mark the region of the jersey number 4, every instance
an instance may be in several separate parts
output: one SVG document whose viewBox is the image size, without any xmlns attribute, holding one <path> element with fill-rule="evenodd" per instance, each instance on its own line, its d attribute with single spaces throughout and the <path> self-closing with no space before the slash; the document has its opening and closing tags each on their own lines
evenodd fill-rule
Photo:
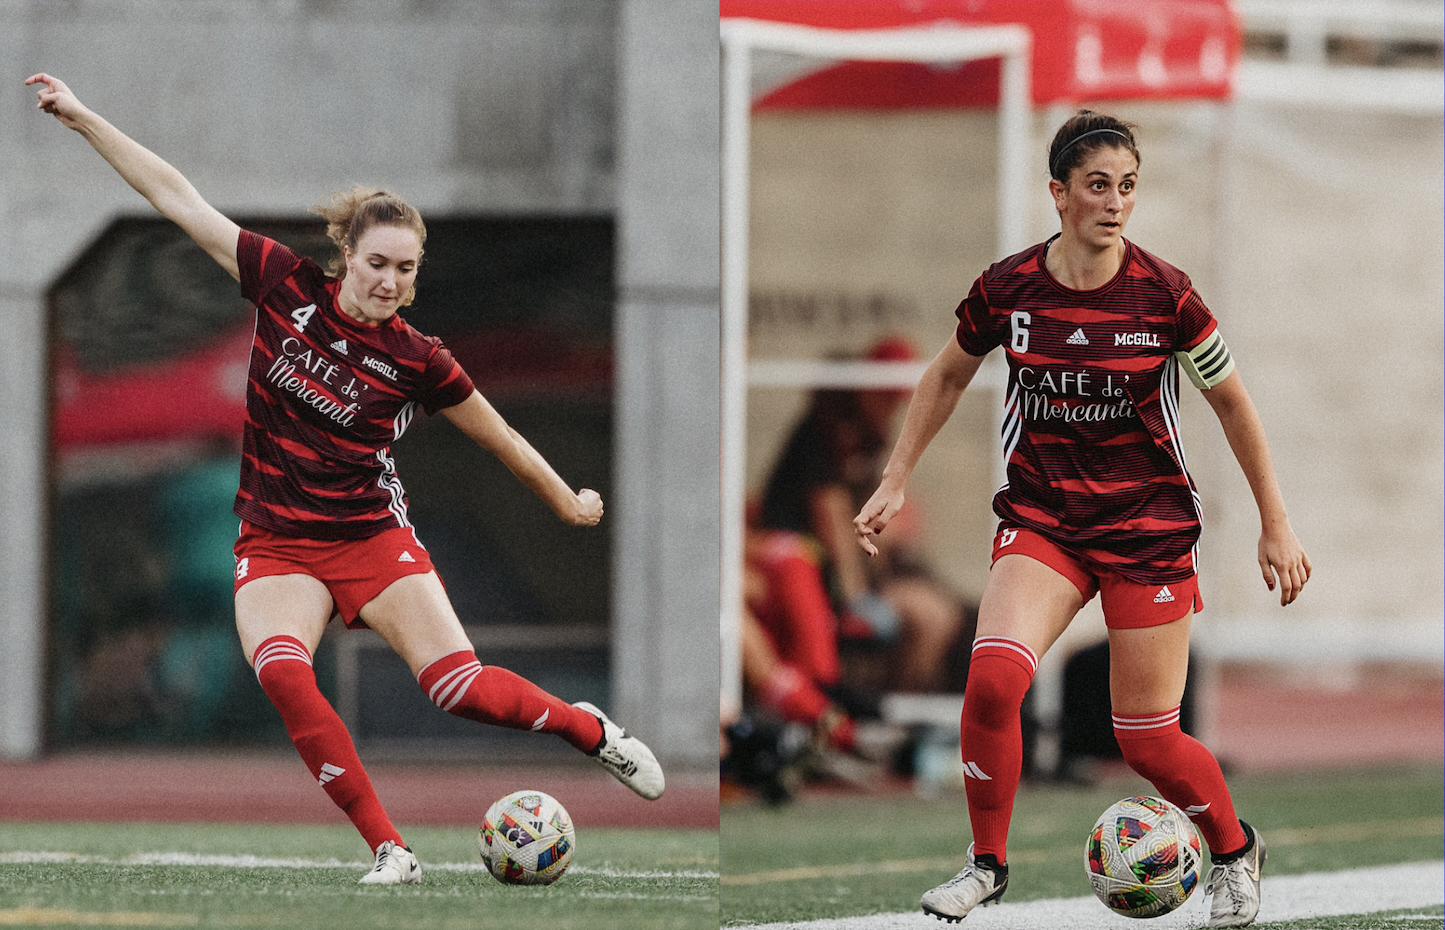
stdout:
<svg viewBox="0 0 1445 930">
<path fill-rule="evenodd" d="M 317 309 L 315 303 L 307 306 L 296 309 L 291 314 L 294 321 L 294 327 L 299 332 L 303 332 L 306 326 Z"/>
</svg>

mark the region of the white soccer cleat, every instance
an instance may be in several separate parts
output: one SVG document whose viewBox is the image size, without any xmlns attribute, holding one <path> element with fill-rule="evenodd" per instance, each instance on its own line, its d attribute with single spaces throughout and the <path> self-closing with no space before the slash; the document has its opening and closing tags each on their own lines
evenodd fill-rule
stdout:
<svg viewBox="0 0 1445 930">
<path fill-rule="evenodd" d="M 1211 865 L 1206 882 L 1205 895 L 1212 895 L 1209 920 L 1206 928 L 1243 927 L 1255 922 L 1260 906 L 1261 873 L 1266 854 L 1262 838 L 1253 828 L 1241 821 L 1242 825 L 1252 842 L 1247 852 L 1230 862 Z"/>
<path fill-rule="evenodd" d="M 640 740 L 629 735 L 606 716 L 600 709 L 588 702 L 576 702 L 573 706 L 592 714 L 599 720 L 603 730 L 603 742 L 599 747 L 588 754 L 594 761 L 643 798 L 653 801 L 662 795 L 665 785 L 664 774 L 652 751 Z"/>
<path fill-rule="evenodd" d="M 386 840 L 376 850 L 374 868 L 359 880 L 360 884 L 394 885 L 399 884 L 420 884 L 422 875 L 418 860 L 409 848 Z"/>
<path fill-rule="evenodd" d="M 970 844 L 967 851 L 967 865 L 955 877 L 925 893 L 920 902 L 925 913 L 951 923 L 960 921 L 975 907 L 995 905 L 1001 900 L 1008 883 L 1007 865 L 996 870 L 988 864 L 978 862 L 974 857 L 974 845 Z"/>
</svg>

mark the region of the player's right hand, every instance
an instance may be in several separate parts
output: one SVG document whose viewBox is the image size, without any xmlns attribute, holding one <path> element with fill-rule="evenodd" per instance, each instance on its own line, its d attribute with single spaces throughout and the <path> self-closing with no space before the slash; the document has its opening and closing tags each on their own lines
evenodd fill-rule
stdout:
<svg viewBox="0 0 1445 930">
<path fill-rule="evenodd" d="M 863 506 L 853 522 L 860 546 L 871 556 L 876 556 L 879 552 L 871 537 L 881 534 L 888 524 L 904 505 L 904 495 L 902 489 L 894 489 L 885 485 L 881 485 Z"/>
<path fill-rule="evenodd" d="M 63 81 L 45 73 L 39 73 L 28 78 L 25 82 L 27 86 L 37 84 L 43 85 L 37 92 L 39 109 L 56 116 L 62 124 L 72 129 L 79 129 L 79 119 L 87 110 Z"/>
</svg>

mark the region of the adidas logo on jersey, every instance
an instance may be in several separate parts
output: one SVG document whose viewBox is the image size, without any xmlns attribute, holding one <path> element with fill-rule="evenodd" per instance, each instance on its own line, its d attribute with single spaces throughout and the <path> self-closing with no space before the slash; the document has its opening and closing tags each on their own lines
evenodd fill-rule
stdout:
<svg viewBox="0 0 1445 930">
<path fill-rule="evenodd" d="M 318 779 L 318 784 L 323 786 L 340 775 L 345 773 L 346 769 L 329 763 L 323 763 L 321 769 L 321 773 Z"/>
<path fill-rule="evenodd" d="M 1078 328 L 1065 342 L 1072 345 L 1088 345 L 1089 341 L 1083 332 L 1082 328 Z"/>
<path fill-rule="evenodd" d="M 1155 604 L 1159 604 L 1172 602 L 1176 599 L 1167 586 L 1163 586 L 1153 599 Z"/>
<path fill-rule="evenodd" d="M 348 348 L 345 338 L 344 338 L 330 344 L 330 348 L 338 352 L 343 355 L 349 355 Z"/>
<path fill-rule="evenodd" d="M 404 550 L 402 554 L 398 557 L 398 562 L 408 562 L 413 563 L 416 561 L 412 555 L 407 551 Z"/>
</svg>

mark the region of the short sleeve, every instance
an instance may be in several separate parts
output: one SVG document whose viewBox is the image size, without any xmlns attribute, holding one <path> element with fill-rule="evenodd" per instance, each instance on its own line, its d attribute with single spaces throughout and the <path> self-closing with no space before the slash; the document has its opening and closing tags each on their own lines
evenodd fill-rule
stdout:
<svg viewBox="0 0 1445 930">
<path fill-rule="evenodd" d="M 422 376 L 422 389 L 418 398 L 428 415 L 463 402 L 472 395 L 475 389 L 473 381 L 446 348 L 438 342 Z"/>
<path fill-rule="evenodd" d="M 1179 341 L 1174 356 L 1183 371 L 1198 390 L 1209 390 L 1226 380 L 1235 369 L 1235 364 L 1219 332 L 1217 321 L 1191 286 L 1179 303 L 1178 320 Z"/>
<path fill-rule="evenodd" d="M 242 229 L 238 240 L 237 257 L 242 295 L 253 304 L 259 305 L 267 294 L 297 268 L 302 261 L 291 249 L 274 240 Z"/>
<path fill-rule="evenodd" d="M 1000 338 L 996 330 L 983 286 L 983 279 L 981 275 L 973 284 L 968 295 L 960 304 L 955 312 L 959 322 L 956 332 L 957 342 L 966 353 L 976 356 L 983 356 L 1000 344 Z"/>
<path fill-rule="evenodd" d="M 1177 337 L 1176 350 L 1185 350 L 1194 348 L 1214 332 L 1218 322 L 1191 285 L 1186 290 L 1178 304 L 1177 317 Z"/>
</svg>

